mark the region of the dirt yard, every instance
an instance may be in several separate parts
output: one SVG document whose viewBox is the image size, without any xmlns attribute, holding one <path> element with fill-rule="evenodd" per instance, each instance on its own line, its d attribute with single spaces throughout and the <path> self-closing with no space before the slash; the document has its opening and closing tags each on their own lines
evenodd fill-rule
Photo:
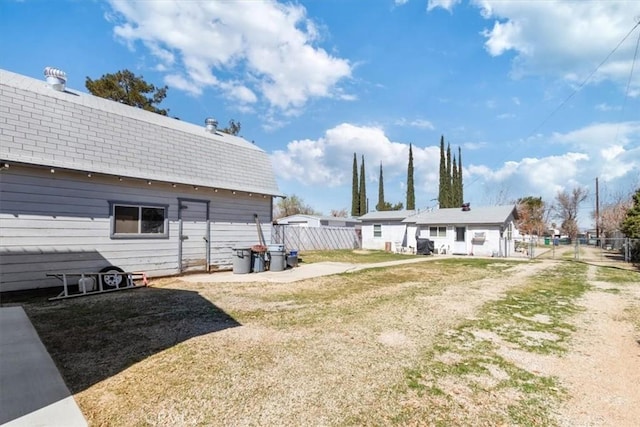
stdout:
<svg viewBox="0 0 640 427">
<path fill-rule="evenodd" d="M 640 273 L 558 260 L 527 262 L 445 258 L 423 263 L 375 269 L 284 284 L 272 283 L 196 283 L 165 279 L 148 288 L 52 303 L 32 302 L 24 306 L 92 426 L 150 425 L 166 426 L 335 425 L 472 425 L 636 426 L 640 416 Z"/>
</svg>

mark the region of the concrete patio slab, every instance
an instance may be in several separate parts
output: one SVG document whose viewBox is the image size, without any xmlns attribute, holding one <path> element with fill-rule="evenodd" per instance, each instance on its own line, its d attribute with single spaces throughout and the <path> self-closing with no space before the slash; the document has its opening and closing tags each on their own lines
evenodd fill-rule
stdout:
<svg viewBox="0 0 640 427">
<path fill-rule="evenodd" d="M 8 427 L 28 427 L 49 426 L 84 427 L 88 424 L 63 380 L 59 372 L 22 307 L 0 307 L 0 425 Z"/>
</svg>

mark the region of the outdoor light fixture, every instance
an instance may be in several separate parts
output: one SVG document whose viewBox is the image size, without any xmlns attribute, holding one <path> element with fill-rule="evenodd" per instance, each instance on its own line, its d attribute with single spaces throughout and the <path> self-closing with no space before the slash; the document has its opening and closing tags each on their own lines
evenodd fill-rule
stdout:
<svg viewBox="0 0 640 427">
<path fill-rule="evenodd" d="M 51 168 L 50 171 L 52 174 L 55 173 L 55 169 Z"/>
<path fill-rule="evenodd" d="M 150 185 L 153 183 L 149 180 L 148 182 L 147 180 L 147 184 Z"/>
<path fill-rule="evenodd" d="M 177 186 L 177 184 L 173 183 L 172 186 L 174 188 L 178 187 Z"/>
<path fill-rule="evenodd" d="M 194 186 L 194 190 L 198 191 L 197 190 L 199 189 L 198 186 Z"/>
<path fill-rule="evenodd" d="M 118 179 L 121 183 L 123 180 L 123 178 L 122 177 L 118 177 Z"/>
<path fill-rule="evenodd" d="M 90 179 L 92 177 L 92 173 L 88 173 L 87 175 Z"/>
<path fill-rule="evenodd" d="M 233 193 L 235 196 L 236 192 L 237 191 L 232 191 L 232 195 Z"/>
</svg>

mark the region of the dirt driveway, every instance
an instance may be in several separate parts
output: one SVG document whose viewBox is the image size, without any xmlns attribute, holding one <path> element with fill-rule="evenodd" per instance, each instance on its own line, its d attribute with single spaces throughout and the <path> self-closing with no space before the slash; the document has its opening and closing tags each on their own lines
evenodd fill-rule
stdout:
<svg viewBox="0 0 640 427">
<path fill-rule="evenodd" d="M 24 306 L 91 425 L 236 426 L 263 425 L 554 425 L 635 426 L 640 418 L 640 368 L 640 287 L 637 274 L 560 261 L 515 262 L 467 258 L 438 260 L 392 267 L 371 269 L 289 283 L 207 283 L 189 280 L 157 280 L 151 288 L 45 304 L 28 304 Z"/>
</svg>

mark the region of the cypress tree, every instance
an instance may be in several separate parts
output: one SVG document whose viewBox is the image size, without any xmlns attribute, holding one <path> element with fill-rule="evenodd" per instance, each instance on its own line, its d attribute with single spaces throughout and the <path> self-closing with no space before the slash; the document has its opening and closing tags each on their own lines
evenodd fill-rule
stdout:
<svg viewBox="0 0 640 427">
<path fill-rule="evenodd" d="M 452 169 L 452 207 L 461 206 L 461 203 L 459 203 L 458 184 L 458 174 L 457 163 L 455 155 L 453 156 Z"/>
<path fill-rule="evenodd" d="M 358 170 L 356 154 L 354 151 L 353 164 L 352 189 L 352 201 L 351 214 L 354 218 L 360 216 L 360 199 L 358 185 L 359 185 L 358 178 Z"/>
<path fill-rule="evenodd" d="M 413 159 L 412 148 L 412 144 L 410 144 L 408 165 L 407 174 L 407 186 L 406 205 L 406 209 L 411 210 L 415 210 L 415 200 L 414 177 Z"/>
<path fill-rule="evenodd" d="M 447 207 L 446 192 L 446 185 L 447 181 L 446 166 L 444 144 L 444 137 L 445 136 L 441 135 L 440 146 L 440 154 L 439 177 L 439 192 L 438 197 L 439 207 L 443 208 Z"/>
<path fill-rule="evenodd" d="M 458 189 L 459 205 L 463 204 L 464 202 L 463 181 L 463 173 L 461 157 L 461 149 L 459 146 L 458 161 Z"/>
<path fill-rule="evenodd" d="M 446 159 L 446 176 L 445 180 L 446 184 L 446 195 L 445 197 L 446 201 L 446 205 L 445 207 L 449 208 L 453 207 L 453 198 L 452 171 L 451 152 L 450 148 L 450 144 L 447 144 Z"/>
<path fill-rule="evenodd" d="M 362 215 L 366 214 L 368 210 L 366 194 L 366 188 L 365 167 L 364 156 L 362 156 L 362 160 L 360 172 L 359 201 L 360 211 L 359 209 L 359 214 Z"/>
<path fill-rule="evenodd" d="M 380 163 L 379 180 L 379 185 L 378 204 L 376 205 L 376 209 L 377 211 L 381 211 L 385 210 L 384 190 L 383 175 L 382 162 Z"/>
</svg>

